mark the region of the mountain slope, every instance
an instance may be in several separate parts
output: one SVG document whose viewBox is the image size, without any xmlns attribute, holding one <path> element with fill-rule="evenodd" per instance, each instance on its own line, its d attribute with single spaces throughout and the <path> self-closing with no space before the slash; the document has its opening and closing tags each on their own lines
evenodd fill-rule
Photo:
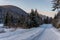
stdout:
<svg viewBox="0 0 60 40">
<path fill-rule="evenodd" d="M 22 15 L 25 19 L 28 15 L 25 11 L 18 7 L 11 5 L 3 5 L 5 6 L 0 6 L 0 23 L 5 21 L 4 20 L 4 19 L 7 13 L 9 14 L 10 17 L 11 15 L 16 18 L 22 17 Z"/>
</svg>

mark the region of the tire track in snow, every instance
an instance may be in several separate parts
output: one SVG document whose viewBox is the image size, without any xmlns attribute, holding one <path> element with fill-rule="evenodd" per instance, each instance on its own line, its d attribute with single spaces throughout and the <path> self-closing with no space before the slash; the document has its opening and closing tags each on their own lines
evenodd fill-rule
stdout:
<svg viewBox="0 0 60 40">
<path fill-rule="evenodd" d="M 40 30 L 37 34 L 36 32 L 36 36 L 35 34 L 24 40 L 30 39 L 28 40 L 38 40 L 43 34 L 49 25 L 45 24 L 43 29 L 42 32 Z M 43 27 L 43 26 L 42 25 L 42 27 Z M 40 34 L 40 32 L 41 32 L 41 33 Z"/>
</svg>

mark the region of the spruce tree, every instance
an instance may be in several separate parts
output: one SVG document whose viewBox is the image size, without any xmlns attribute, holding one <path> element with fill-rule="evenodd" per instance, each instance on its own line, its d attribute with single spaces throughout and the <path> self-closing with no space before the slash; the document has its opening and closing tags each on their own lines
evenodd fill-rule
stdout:
<svg viewBox="0 0 60 40">
<path fill-rule="evenodd" d="M 54 18 L 55 20 L 57 17 L 57 15 L 55 15 Z"/>
<path fill-rule="evenodd" d="M 59 10 L 60 8 L 60 0 L 54 0 L 52 1 L 53 5 L 53 11 L 57 10 L 55 9 Z"/>
<path fill-rule="evenodd" d="M 5 17 L 4 24 L 6 27 L 8 23 L 8 12 L 7 12 Z"/>
<path fill-rule="evenodd" d="M 32 8 L 30 15 L 30 21 L 31 19 L 30 26 L 33 27 L 38 27 L 39 23 L 39 18 L 37 10 L 34 11 Z"/>
</svg>

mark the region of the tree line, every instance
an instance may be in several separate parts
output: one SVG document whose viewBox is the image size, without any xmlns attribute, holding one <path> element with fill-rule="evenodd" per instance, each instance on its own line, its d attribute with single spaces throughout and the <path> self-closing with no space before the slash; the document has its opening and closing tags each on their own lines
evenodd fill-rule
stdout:
<svg viewBox="0 0 60 40">
<path fill-rule="evenodd" d="M 43 24 L 47 24 L 51 23 L 52 19 L 52 18 L 47 16 L 47 17 L 43 19 L 43 17 L 41 17 L 36 8 L 35 12 L 32 8 L 30 13 L 27 13 L 28 15 L 26 18 L 22 15 L 17 18 L 13 17 L 14 16 L 8 13 L 10 12 L 7 12 L 5 17 L 4 26 L 7 26 L 7 28 L 12 28 L 10 27 L 18 28 L 16 27 L 24 28 L 28 28 L 37 27 Z"/>
</svg>

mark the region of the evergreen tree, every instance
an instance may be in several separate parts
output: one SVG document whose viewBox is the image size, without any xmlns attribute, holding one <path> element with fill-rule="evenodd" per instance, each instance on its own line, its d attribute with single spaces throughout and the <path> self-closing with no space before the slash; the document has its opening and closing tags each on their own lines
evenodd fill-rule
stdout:
<svg viewBox="0 0 60 40">
<path fill-rule="evenodd" d="M 4 25 L 7 26 L 8 22 L 8 13 L 7 11 L 5 18 Z"/>
<path fill-rule="evenodd" d="M 14 25 L 13 20 L 14 22 L 13 17 L 13 15 L 11 15 L 10 18 L 10 25 L 13 26 Z"/>
<path fill-rule="evenodd" d="M 6 27 L 7 25 L 9 29 L 13 24 L 13 16 L 8 13 L 10 12 L 7 12 L 5 18 L 4 24 Z"/>
<path fill-rule="evenodd" d="M 35 11 L 35 22 L 36 26 L 39 26 L 41 23 L 42 19 L 39 15 L 37 9 Z"/>
<path fill-rule="evenodd" d="M 37 10 L 34 11 L 32 8 L 30 15 L 30 21 L 31 19 L 30 26 L 33 27 L 38 27 L 39 25 L 39 18 Z"/>
<path fill-rule="evenodd" d="M 55 20 L 57 17 L 57 15 L 55 15 L 54 18 Z"/>
<path fill-rule="evenodd" d="M 59 11 L 60 7 L 60 0 L 55 0 L 51 1 L 53 2 L 53 10 L 54 12 L 57 8 Z"/>
<path fill-rule="evenodd" d="M 58 19 L 59 18 L 60 20 L 60 10 L 57 14 L 57 15 L 54 16 L 54 19 Z"/>
<path fill-rule="evenodd" d="M 34 11 L 35 10 L 31 9 L 30 18 L 31 22 L 30 20 L 30 27 L 33 27 L 34 23 L 34 14 L 35 16 Z"/>
<path fill-rule="evenodd" d="M 49 23 L 52 23 L 52 17 L 49 18 Z"/>
<path fill-rule="evenodd" d="M 44 19 L 44 23 L 47 24 L 49 23 L 49 17 L 46 17 L 46 19 Z"/>
</svg>

